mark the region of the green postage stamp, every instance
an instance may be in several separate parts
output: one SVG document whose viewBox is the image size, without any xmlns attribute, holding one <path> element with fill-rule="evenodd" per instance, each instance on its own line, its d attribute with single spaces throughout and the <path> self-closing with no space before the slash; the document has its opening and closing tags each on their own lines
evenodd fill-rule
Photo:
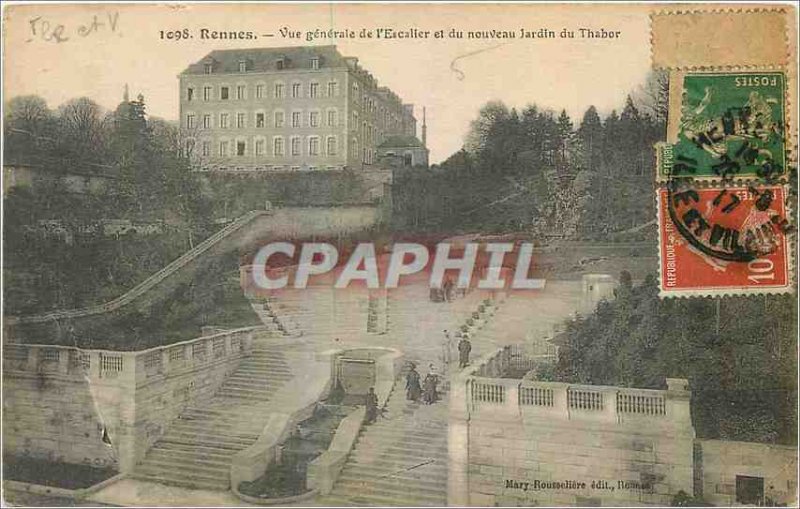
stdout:
<svg viewBox="0 0 800 509">
<path fill-rule="evenodd" d="M 707 73 L 686 75 L 684 79 L 678 140 L 671 148 L 671 157 L 663 157 L 666 146 L 660 146 L 658 176 L 661 181 L 676 177 L 710 179 L 775 179 L 785 174 L 785 106 L 784 102 L 785 78 L 782 72 L 758 72 L 754 73 Z"/>
</svg>

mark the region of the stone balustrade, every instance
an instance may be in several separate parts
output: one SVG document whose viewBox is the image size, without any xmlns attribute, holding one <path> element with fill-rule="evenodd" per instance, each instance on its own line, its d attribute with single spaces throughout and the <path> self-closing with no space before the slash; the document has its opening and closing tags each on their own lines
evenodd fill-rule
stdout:
<svg viewBox="0 0 800 509">
<path fill-rule="evenodd" d="M 542 417 L 592 421 L 601 421 L 622 424 L 628 422 L 640 423 L 644 421 L 683 422 L 689 420 L 689 393 L 686 389 L 688 382 L 681 379 L 667 379 L 668 390 L 658 390 L 524 380 L 517 378 L 499 378 L 510 370 L 518 370 L 527 366 L 521 349 L 515 345 L 504 347 L 479 361 L 476 367 L 465 380 L 467 411 L 471 414 L 493 415 L 529 419 Z"/>
<path fill-rule="evenodd" d="M 106 384 L 123 385 L 138 385 L 155 376 L 167 376 L 199 368 L 204 364 L 219 360 L 236 358 L 251 350 L 254 335 L 269 330 L 264 326 L 255 326 L 226 331 L 181 342 L 140 351 L 115 351 L 51 345 L 23 344 L 5 344 L 3 351 L 3 366 L 6 371 L 18 371 L 79 377 Z"/>
</svg>

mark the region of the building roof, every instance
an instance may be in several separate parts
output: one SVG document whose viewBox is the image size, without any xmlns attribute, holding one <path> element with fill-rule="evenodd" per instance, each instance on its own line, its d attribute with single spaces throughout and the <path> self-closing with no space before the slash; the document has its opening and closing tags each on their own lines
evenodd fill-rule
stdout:
<svg viewBox="0 0 800 509">
<path fill-rule="evenodd" d="M 415 136 L 407 135 L 392 135 L 394 136 L 389 136 L 377 147 L 382 149 L 393 148 L 404 148 L 415 147 L 424 148 L 421 142 Z"/>
<path fill-rule="evenodd" d="M 239 63 L 244 60 L 247 64 L 247 72 L 257 72 L 278 71 L 278 61 L 283 60 L 284 69 L 288 70 L 307 69 L 312 69 L 312 58 L 319 57 L 319 68 L 345 67 L 345 58 L 338 51 L 334 45 L 326 46 L 292 47 L 214 50 L 198 61 L 188 66 L 181 74 L 205 74 L 205 63 L 213 63 L 212 74 L 218 74 L 239 73 Z"/>
</svg>

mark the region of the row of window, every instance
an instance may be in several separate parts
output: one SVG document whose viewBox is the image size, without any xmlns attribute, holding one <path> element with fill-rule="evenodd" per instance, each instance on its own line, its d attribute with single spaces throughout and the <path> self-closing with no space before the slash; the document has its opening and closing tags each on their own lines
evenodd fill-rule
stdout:
<svg viewBox="0 0 800 509">
<path fill-rule="evenodd" d="M 292 128 L 309 127 L 321 127 L 321 111 L 311 110 L 305 116 L 303 111 L 292 111 L 290 118 L 290 124 Z M 231 127 L 242 128 L 248 127 L 248 114 L 243 112 L 237 112 L 233 118 L 229 112 L 218 113 L 216 127 L 226 129 Z M 210 129 L 215 128 L 212 124 L 213 118 L 212 114 L 203 114 L 198 117 L 195 113 L 187 113 L 185 125 L 187 129 L 194 129 L 199 127 L 203 129 Z M 338 124 L 338 110 L 329 108 L 325 113 L 325 126 L 335 128 Z M 284 111 L 278 110 L 273 113 L 271 127 L 280 128 L 285 127 L 286 118 Z M 262 112 L 255 112 L 253 119 L 253 126 L 257 128 L 265 128 L 267 120 L 266 113 Z M 303 118 L 307 119 L 304 126 Z"/>
<path fill-rule="evenodd" d="M 239 60 L 238 65 L 238 70 L 241 74 L 252 70 L 252 61 L 244 60 Z M 275 61 L 275 67 L 278 71 L 287 68 L 288 60 L 282 57 Z M 214 61 L 208 61 L 204 63 L 204 74 L 212 74 L 214 70 Z M 311 70 L 320 70 L 320 61 L 319 57 L 314 57 L 310 59 Z"/>
<path fill-rule="evenodd" d="M 285 138 L 281 136 L 274 136 L 272 142 L 270 156 L 281 157 L 288 155 L 295 157 L 304 155 L 313 157 L 322 155 L 333 156 L 338 155 L 338 141 L 336 136 L 328 136 L 325 140 L 325 146 L 321 147 L 320 137 L 316 136 L 307 137 L 305 142 L 299 137 L 291 137 L 287 148 Z M 217 142 L 214 152 L 212 154 L 212 142 L 207 140 L 202 141 L 200 147 L 200 156 L 209 157 L 213 155 L 221 157 L 254 155 L 255 156 L 267 156 L 267 139 L 256 137 L 248 151 L 248 141 L 243 139 L 237 140 L 221 140 Z M 186 141 L 186 152 L 188 156 L 193 155 L 195 148 L 195 140 L 190 139 Z M 323 147 L 325 152 L 321 153 Z"/>
<path fill-rule="evenodd" d="M 238 84 L 232 87 L 228 85 L 221 85 L 216 93 L 213 85 L 204 85 L 200 87 L 191 86 L 187 88 L 186 97 L 189 102 L 200 99 L 204 101 L 221 100 L 248 100 L 248 85 Z M 289 85 L 288 91 L 291 98 L 315 98 L 322 97 L 320 83 L 316 82 L 308 83 L 304 95 L 302 82 L 294 82 Z M 272 98 L 279 99 L 285 98 L 287 92 L 286 85 L 281 82 L 275 82 L 269 92 Z M 267 84 L 261 83 L 253 86 L 253 99 L 264 99 L 268 98 Z M 338 81 L 327 82 L 326 97 L 337 97 L 339 93 Z"/>
</svg>

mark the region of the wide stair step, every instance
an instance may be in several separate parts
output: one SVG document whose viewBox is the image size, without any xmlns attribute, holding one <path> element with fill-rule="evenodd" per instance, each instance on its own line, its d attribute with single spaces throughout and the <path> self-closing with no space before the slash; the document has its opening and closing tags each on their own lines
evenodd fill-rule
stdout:
<svg viewBox="0 0 800 509">
<path fill-rule="evenodd" d="M 447 502 L 447 409 L 445 403 L 440 402 L 435 405 L 420 405 L 405 401 L 405 391 L 397 388 L 403 385 L 398 384 L 389 399 L 384 417 L 364 428 L 339 477 L 331 494 L 317 499 L 318 503 L 330 505 L 401 506 L 444 506 Z"/>
<path fill-rule="evenodd" d="M 188 474 L 184 471 L 154 470 L 141 470 L 137 469 L 132 476 L 137 479 L 164 484 L 172 485 L 186 488 L 225 491 L 230 489 L 230 483 L 229 479 L 212 476 L 201 476 L 193 474 Z"/>
<path fill-rule="evenodd" d="M 229 376 L 214 396 L 202 406 L 194 406 L 184 409 L 134 470 L 133 478 L 195 489 L 230 490 L 229 476 L 231 461 L 235 454 L 251 445 L 257 440 L 268 412 L 268 405 L 261 405 L 294 376 L 282 353 L 273 350 L 257 349 Z"/>
</svg>

